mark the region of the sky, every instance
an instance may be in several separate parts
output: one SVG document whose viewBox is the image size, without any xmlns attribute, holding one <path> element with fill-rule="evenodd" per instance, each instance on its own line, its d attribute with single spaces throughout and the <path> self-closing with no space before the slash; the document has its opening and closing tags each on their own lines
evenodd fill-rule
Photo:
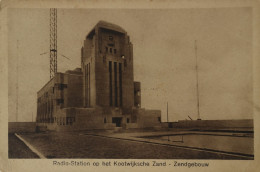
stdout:
<svg viewBox="0 0 260 172">
<path fill-rule="evenodd" d="M 102 20 L 116 24 L 125 29 L 128 34 L 133 45 L 134 71 L 134 80 L 141 82 L 142 107 L 148 109 L 158 109 L 162 111 L 162 121 L 166 121 L 166 104 L 169 103 L 169 121 L 174 121 L 192 118 L 197 120 L 197 100 L 194 40 L 197 40 L 198 74 L 200 109 L 200 118 L 206 120 L 229 119 L 253 119 L 252 97 L 253 93 L 252 73 L 252 9 L 244 7 L 236 8 L 223 8 L 157 9 L 58 9 L 58 72 L 64 72 L 80 66 L 80 51 L 85 37 L 98 21 Z M 18 113 L 18 121 L 31 121 L 36 119 L 36 109 L 37 91 L 49 81 L 49 54 L 39 55 L 49 51 L 49 9 L 8 9 L 8 71 L 9 121 L 16 121 L 16 109 Z M 71 58 L 66 60 L 62 55 Z"/>
</svg>

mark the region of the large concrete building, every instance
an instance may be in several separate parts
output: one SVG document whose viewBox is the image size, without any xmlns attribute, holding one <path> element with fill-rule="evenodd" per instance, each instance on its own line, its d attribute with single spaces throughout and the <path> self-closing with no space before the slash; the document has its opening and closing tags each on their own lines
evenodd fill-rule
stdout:
<svg viewBox="0 0 260 172">
<path fill-rule="evenodd" d="M 161 112 L 158 110 L 147 110 L 141 107 L 141 86 L 140 82 L 135 82 L 133 74 L 133 46 L 125 30 L 116 25 L 102 21 L 100 21 L 89 33 L 85 38 L 83 47 L 81 49 L 81 67 L 74 70 L 63 73 L 57 73 L 37 94 L 38 99 L 37 104 L 37 126 L 46 128 L 52 130 L 63 130 L 108 129 L 113 129 L 117 127 L 121 127 L 126 129 L 131 128 L 148 128 L 161 126 Z"/>
</svg>

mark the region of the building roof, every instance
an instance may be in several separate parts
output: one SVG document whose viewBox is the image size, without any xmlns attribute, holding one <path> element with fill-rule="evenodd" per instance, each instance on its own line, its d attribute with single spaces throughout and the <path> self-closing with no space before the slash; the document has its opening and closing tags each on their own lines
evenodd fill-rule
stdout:
<svg viewBox="0 0 260 172">
<path fill-rule="evenodd" d="M 98 22 L 95 27 L 103 28 L 107 29 L 112 30 L 123 33 L 126 33 L 126 31 L 121 27 L 117 25 L 104 21 L 102 21 L 102 20 Z"/>
<path fill-rule="evenodd" d="M 76 68 L 73 70 L 68 70 L 64 73 L 67 74 L 82 74 L 81 68 Z"/>
<path fill-rule="evenodd" d="M 115 24 L 114 24 L 104 21 L 103 22 L 102 20 L 98 22 L 92 30 L 88 33 L 87 37 L 92 38 L 92 37 L 95 33 L 95 28 L 102 28 L 114 31 L 125 34 L 126 32 L 123 28 Z"/>
<path fill-rule="evenodd" d="M 43 89 L 47 87 L 47 85 L 51 83 L 53 79 L 54 81 L 53 83 L 55 84 L 55 79 L 57 76 L 57 74 L 64 75 L 83 75 L 81 69 L 82 68 L 76 68 L 73 70 L 68 70 L 64 73 L 60 72 L 55 73 L 55 76 L 48 81 L 37 93 L 37 94 L 41 92 Z"/>
</svg>

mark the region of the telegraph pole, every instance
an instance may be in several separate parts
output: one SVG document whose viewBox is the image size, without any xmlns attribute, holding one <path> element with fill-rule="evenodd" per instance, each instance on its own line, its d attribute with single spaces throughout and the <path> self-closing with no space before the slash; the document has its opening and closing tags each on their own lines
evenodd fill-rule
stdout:
<svg viewBox="0 0 260 172">
<path fill-rule="evenodd" d="M 200 107 L 199 94 L 199 90 L 198 75 L 198 69 L 197 54 L 197 40 L 195 40 L 195 44 L 194 47 L 195 45 L 195 50 L 196 64 L 196 81 L 197 95 L 197 109 L 198 119 L 196 120 L 201 120 L 200 116 L 200 112 L 199 105 Z"/>
<path fill-rule="evenodd" d="M 169 131 L 169 126 L 168 113 L 168 101 L 167 104 L 167 119 L 168 129 Z M 168 141 L 170 141 L 169 137 L 169 133 L 168 136 Z"/>
<path fill-rule="evenodd" d="M 17 40 L 17 55 L 16 70 L 16 122 L 18 122 L 18 110 L 19 106 L 18 108 L 19 104 L 19 87 L 18 83 L 19 79 L 19 40 Z"/>
</svg>

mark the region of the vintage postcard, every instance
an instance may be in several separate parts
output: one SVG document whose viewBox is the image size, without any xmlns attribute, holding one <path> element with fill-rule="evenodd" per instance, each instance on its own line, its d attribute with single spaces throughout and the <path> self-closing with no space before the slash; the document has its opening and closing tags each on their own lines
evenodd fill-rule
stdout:
<svg viewBox="0 0 260 172">
<path fill-rule="evenodd" d="M 0 171 L 93 171 L 184 171 L 188 170 L 211 171 L 258 171 L 259 129 L 259 50 L 260 10 L 259 1 L 193 1 L 82 1 L 78 2 L 66 1 L 1 1 L 1 75 L 2 79 L 1 96 L 1 140 Z"/>
</svg>

